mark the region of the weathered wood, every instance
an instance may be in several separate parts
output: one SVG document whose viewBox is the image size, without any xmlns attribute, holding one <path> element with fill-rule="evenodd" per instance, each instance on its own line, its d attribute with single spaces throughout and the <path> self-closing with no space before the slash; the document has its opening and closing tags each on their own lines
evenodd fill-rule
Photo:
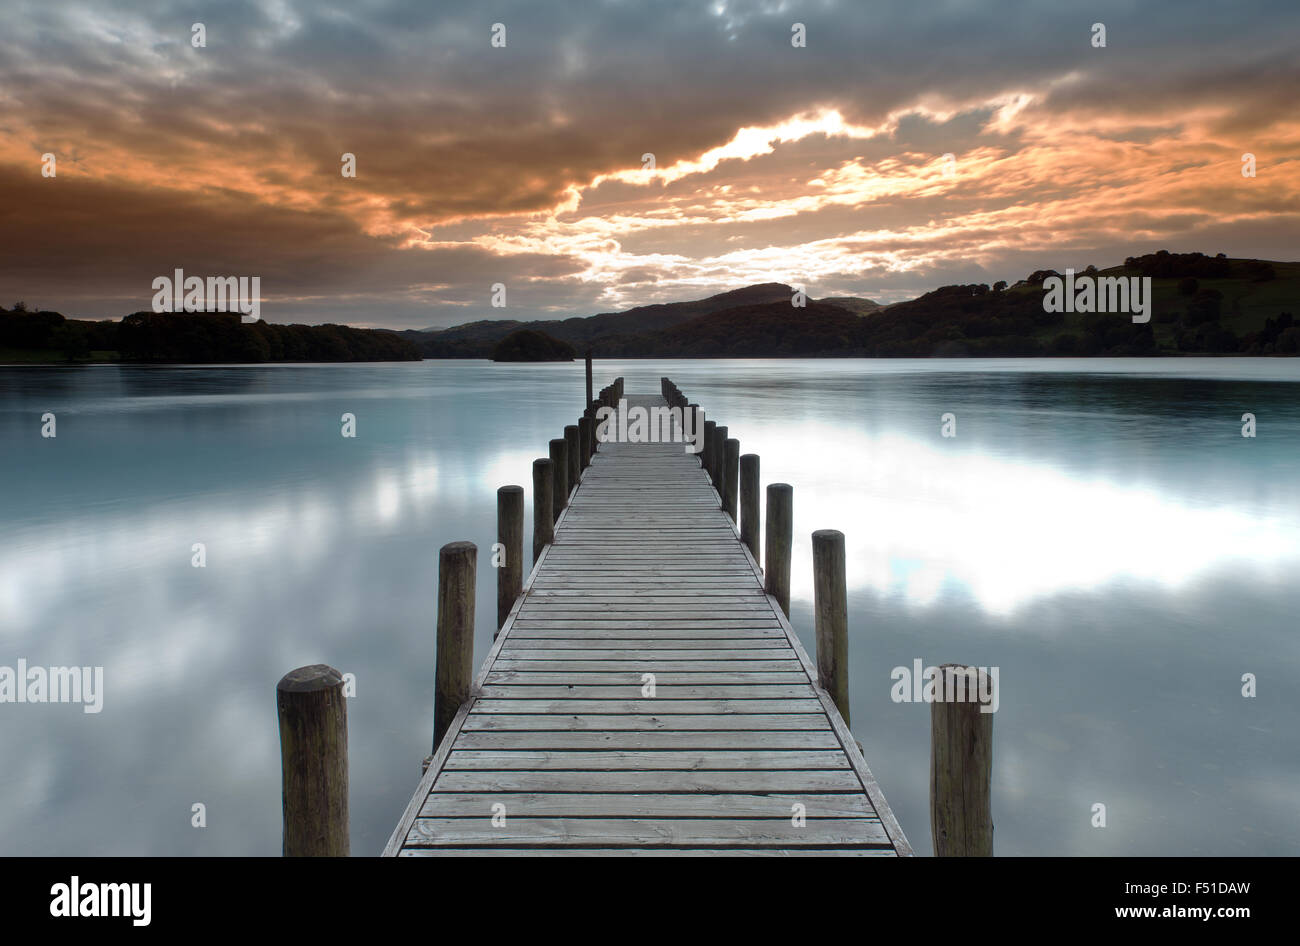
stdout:
<svg viewBox="0 0 1300 946">
<path fill-rule="evenodd" d="M 936 700 L 932 703 L 931 762 L 931 825 L 935 856 L 993 856 L 993 825 L 991 812 L 992 714 L 979 697 L 989 693 L 989 680 L 983 670 L 956 664 L 944 664 L 939 669 L 940 676 L 936 683 Z"/>
<path fill-rule="evenodd" d="M 712 482 L 715 489 L 721 498 L 724 488 L 725 442 L 728 437 L 728 430 L 727 426 L 717 425 L 714 430 L 714 437 L 712 449 Z"/>
<path fill-rule="evenodd" d="M 553 504 L 552 513 L 557 522 L 561 514 L 567 505 L 569 492 L 567 446 L 565 439 L 559 438 L 549 441 L 549 454 L 552 465 L 553 487 Z"/>
<path fill-rule="evenodd" d="M 436 752 L 452 720 L 469 696 L 473 673 L 472 660 L 473 654 L 477 547 L 471 542 L 453 542 L 442 546 L 439 557 L 437 639 L 433 748 Z"/>
<path fill-rule="evenodd" d="M 741 542 L 747 547 L 755 562 L 761 561 L 759 544 L 761 528 L 759 512 L 760 460 L 757 454 L 745 454 L 739 458 L 739 505 Z"/>
<path fill-rule="evenodd" d="M 542 843 L 557 847 L 615 843 L 627 847 L 729 844 L 776 847 L 799 847 L 831 844 L 858 847 L 889 847 L 889 841 L 879 823 L 870 819 L 815 819 L 801 825 L 792 824 L 792 819 L 606 819 L 573 818 L 568 819 L 506 817 L 504 825 L 495 825 L 489 815 L 479 818 L 419 818 L 408 842 L 413 847 L 454 847 L 466 844 L 510 845 Z"/>
<path fill-rule="evenodd" d="M 543 549 L 554 541 L 554 525 L 553 502 L 554 498 L 553 465 L 551 459 L 535 459 L 533 465 L 533 502 L 534 506 L 533 527 L 533 559 L 534 565 L 540 557 Z"/>
<path fill-rule="evenodd" d="M 581 469 L 585 471 L 590 465 L 593 453 L 594 444 L 593 440 L 594 422 L 590 416 L 584 415 L 579 421 Z"/>
<path fill-rule="evenodd" d="M 586 403 L 590 404 L 592 400 L 593 386 L 593 376 L 592 355 L 589 349 L 585 355 L 585 385 Z"/>
<path fill-rule="evenodd" d="M 669 818 L 673 817 L 734 818 L 768 818 L 790 821 L 793 805 L 804 805 L 808 820 L 828 818 L 875 818 L 874 813 L 863 796 L 840 794 L 641 794 L 584 794 L 509 793 L 450 794 L 436 793 L 429 795 L 420 813 L 422 818 L 458 817 L 466 810 L 490 811 L 493 804 L 500 803 L 516 817 L 543 818 L 593 817 Z"/>
<path fill-rule="evenodd" d="M 346 700 L 342 675 L 327 665 L 310 665 L 288 672 L 276 686 L 282 761 L 283 856 L 350 856 Z"/>
<path fill-rule="evenodd" d="M 816 650 L 819 684 L 832 697 L 846 724 L 850 724 L 849 694 L 848 632 L 845 545 L 843 533 L 835 530 L 817 530 L 812 535 L 814 578 L 814 605 Z"/>
<path fill-rule="evenodd" d="M 739 522 L 737 509 L 738 499 L 739 459 L 739 441 L 733 437 L 724 441 L 722 509 L 729 516 L 733 523 Z"/>
<path fill-rule="evenodd" d="M 911 852 L 832 700 L 816 685 L 817 671 L 797 643 L 777 599 L 764 592 L 761 572 L 738 538 L 718 499 L 726 494 L 726 462 L 719 493 L 680 443 L 607 443 L 583 473 L 549 545 L 545 545 L 480 672 L 386 848 L 384 854 L 585 851 L 686 853 Z M 628 398 L 628 406 L 690 405 L 670 379 L 661 379 L 662 398 Z M 618 403 L 623 384 L 618 378 L 600 393 L 600 404 Z M 493 824 L 492 803 L 506 805 L 505 821 Z M 725 462 L 726 449 L 714 425 L 715 442 Z M 739 490 L 738 449 L 733 476 Z"/>
<path fill-rule="evenodd" d="M 710 483 L 714 481 L 713 464 L 713 457 L 716 428 L 716 422 L 706 419 L 703 426 L 704 432 L 703 450 L 700 456 L 702 467 L 709 477 Z"/>
<path fill-rule="evenodd" d="M 785 614 L 789 616 L 790 586 L 790 574 L 792 547 L 792 486 L 782 483 L 768 484 L 766 492 L 766 537 L 764 563 L 764 590 L 776 598 Z"/>
<path fill-rule="evenodd" d="M 498 566 L 497 629 L 502 627 L 522 589 L 523 567 L 524 496 L 522 486 L 511 485 L 498 488 L 497 541 L 501 546 L 502 563 Z"/>
<path fill-rule="evenodd" d="M 577 425 L 569 425 L 564 428 L 564 435 L 568 465 L 567 470 L 567 486 L 570 491 L 576 488 L 581 474 L 581 460 L 580 456 L 581 442 L 579 429 Z"/>
</svg>

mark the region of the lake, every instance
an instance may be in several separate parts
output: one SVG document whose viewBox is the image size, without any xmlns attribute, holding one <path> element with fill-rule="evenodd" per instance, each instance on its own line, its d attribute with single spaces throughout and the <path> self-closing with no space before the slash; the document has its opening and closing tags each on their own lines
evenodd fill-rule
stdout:
<svg viewBox="0 0 1300 946">
<path fill-rule="evenodd" d="M 893 700 L 893 668 L 954 661 L 999 668 L 999 706 L 994 719 L 993 811 L 998 855 L 1300 855 L 1300 641 L 1300 360 L 1206 359 L 597 361 L 596 388 L 623 374 L 628 393 L 656 393 L 665 374 L 762 461 L 762 481 L 792 483 L 795 515 L 791 621 L 813 653 L 811 531 L 834 527 L 847 535 L 852 729 L 915 850 L 928 855 L 929 705 Z M 353 854 L 378 855 L 411 795 L 431 744 L 437 549 L 448 541 L 468 539 L 480 546 L 475 667 L 489 651 L 495 616 L 495 489 L 511 482 L 527 488 L 525 549 L 531 549 L 531 464 L 583 409 L 583 364 L 497 365 L 480 361 L 356 365 L 0 367 L 0 665 L 104 667 L 101 712 L 73 704 L 0 703 L 0 853 L 7 855 L 279 855 L 281 823 L 275 683 L 290 668 L 322 661 L 356 677 L 349 712 Z M 340 436 L 342 413 L 356 416 L 356 438 Z M 1257 437 L 1242 437 L 1243 413 L 1256 416 Z M 55 414 L 56 437 L 41 437 L 44 413 Z M 941 436 L 941 415 L 953 414 L 956 437 Z M 1243 674 L 1254 674 L 1256 696 L 1243 696 Z M 206 827 L 192 827 L 194 805 L 204 805 Z M 205 567 L 192 566 L 196 542 L 204 545 Z"/>
</svg>

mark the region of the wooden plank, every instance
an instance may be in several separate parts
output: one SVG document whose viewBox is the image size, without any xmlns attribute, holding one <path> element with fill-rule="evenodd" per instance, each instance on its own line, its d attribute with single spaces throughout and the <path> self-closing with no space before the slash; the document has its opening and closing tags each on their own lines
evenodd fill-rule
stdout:
<svg viewBox="0 0 1300 946">
<path fill-rule="evenodd" d="M 443 771 L 437 781 L 438 791 L 467 793 L 490 792 L 565 792 L 618 793 L 691 792 L 715 793 L 726 792 L 828 793 L 833 792 L 861 794 L 861 784 L 850 769 L 831 770 L 702 771 L 490 771 Z"/>
<path fill-rule="evenodd" d="M 405 848 L 397 855 L 403 857 L 508 857 L 531 856 L 587 857 L 677 857 L 757 856 L 778 857 L 803 856 L 826 857 L 893 857 L 897 854 L 889 848 L 811 848 L 803 849 L 745 848 L 728 845 L 720 848 L 553 848 L 543 847 L 521 848 L 489 847 Z"/>
<path fill-rule="evenodd" d="M 456 746 L 444 765 L 444 773 L 455 771 L 502 771 L 525 770 L 534 772 L 595 770 L 603 772 L 628 771 L 700 771 L 829 770 L 850 768 L 847 758 L 840 751 L 804 750 L 659 750 L 637 751 L 573 750 L 484 750 L 462 749 Z"/>
<path fill-rule="evenodd" d="M 625 681 L 642 672 L 653 672 L 657 674 L 689 674 L 694 682 L 704 682 L 698 675 L 716 676 L 719 672 L 735 674 L 742 673 L 795 674 L 798 679 L 806 679 L 801 664 L 792 658 L 781 660 L 747 659 L 730 656 L 736 654 L 753 654 L 764 655 L 765 651 L 708 651 L 696 652 L 724 655 L 710 659 L 665 659 L 662 654 L 675 652 L 654 652 L 637 656 L 631 651 L 615 652 L 628 655 L 626 660 L 601 660 L 593 658 L 567 660 L 554 658 L 554 652 L 543 651 L 541 658 L 515 659 L 519 652 L 511 649 L 495 662 L 493 672 L 488 676 L 490 682 L 508 672 L 536 674 L 543 673 L 559 676 L 566 674 L 581 674 L 581 682 L 595 682 L 589 674 L 621 674 L 620 680 Z M 711 678 L 708 682 L 726 682 Z M 526 654 L 539 652 L 522 651 Z"/>
<path fill-rule="evenodd" d="M 841 744 L 830 729 L 810 731 L 787 731 L 777 730 L 741 732 L 726 730 L 658 731 L 501 732 L 463 732 L 455 745 L 457 750 L 592 750 L 597 749 L 627 751 L 634 750 L 726 750 L 765 749 L 838 750 Z"/>
<path fill-rule="evenodd" d="M 824 708 L 817 698 L 776 700 L 772 699 L 728 699 L 706 700 L 639 699 L 609 700 L 583 699 L 522 699 L 480 698 L 472 704 L 472 714 L 496 713 L 519 714 L 639 714 L 652 715 L 675 714 L 825 714 Z"/>
<path fill-rule="evenodd" d="M 512 818 L 507 814 L 504 825 L 494 824 L 490 814 L 480 818 L 417 818 L 406 844 L 411 847 L 441 847 L 474 844 L 544 844 L 552 847 L 605 845 L 642 846 L 686 846 L 743 844 L 750 846 L 790 847 L 821 846 L 889 847 L 889 839 L 877 821 L 866 819 L 812 819 L 801 825 L 790 824 L 792 819 L 666 819 Z"/>
<path fill-rule="evenodd" d="M 448 793 L 434 792 L 427 797 L 420 813 L 422 818 L 491 817 L 495 803 L 504 805 L 507 817 L 550 818 L 596 817 L 645 818 L 772 818 L 790 821 L 795 805 L 803 805 L 806 819 L 877 818 L 864 796 L 849 794 L 673 794 L 651 793 L 644 794 Z"/>
<path fill-rule="evenodd" d="M 723 701 L 768 701 L 807 698 L 816 699 L 814 690 L 807 684 L 797 685 L 774 684 L 770 685 L 726 684 L 690 686 L 673 684 L 657 685 L 654 698 L 644 698 L 641 685 L 562 685 L 486 684 L 479 689 L 481 700 L 541 700 L 608 701 L 624 700 L 656 704 L 663 703 L 718 700 Z"/>
<path fill-rule="evenodd" d="M 795 671 L 737 671 L 729 669 L 711 670 L 697 665 L 674 671 L 647 660 L 631 670 L 604 671 L 566 671 L 552 672 L 532 670 L 495 669 L 488 675 L 488 686 L 554 686 L 561 685 L 573 687 L 610 686 L 642 686 L 642 675 L 652 672 L 656 679 L 656 692 L 664 696 L 663 687 L 668 684 L 692 686 L 798 685 L 807 683 L 801 667 L 794 661 Z"/>
<path fill-rule="evenodd" d="M 559 714 L 545 713 L 531 714 L 485 713 L 476 711 L 465 720 L 462 732 L 481 731 L 519 732 L 530 731 L 628 731 L 646 734 L 662 731 L 724 730 L 733 732 L 789 730 L 833 732 L 827 719 L 819 713 L 791 714 L 671 714 L 649 715 L 627 714 Z"/>
</svg>

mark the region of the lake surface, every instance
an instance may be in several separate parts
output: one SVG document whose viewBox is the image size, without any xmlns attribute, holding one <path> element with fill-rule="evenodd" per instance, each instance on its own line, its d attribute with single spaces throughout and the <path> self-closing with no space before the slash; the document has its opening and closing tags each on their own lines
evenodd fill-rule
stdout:
<svg viewBox="0 0 1300 946">
<path fill-rule="evenodd" d="M 656 393 L 665 374 L 762 460 L 762 481 L 794 485 L 793 624 L 812 653 L 811 531 L 833 527 L 847 534 L 853 731 L 914 848 L 928 855 L 929 705 L 891 700 L 892 668 L 954 661 L 999 668 L 999 706 L 993 722 L 995 851 L 999 854 L 1300 855 L 1300 582 L 1300 360 L 1226 359 L 598 361 L 597 388 L 622 373 L 629 393 Z M 323 661 L 357 679 L 349 705 L 352 851 L 379 854 L 415 786 L 431 739 L 437 549 L 464 538 L 480 546 L 476 668 L 492 643 L 496 575 L 489 565 L 498 485 L 531 485 L 531 461 L 582 412 L 583 366 L 435 361 L 411 364 L 145 368 L 116 366 L 0 368 L 0 665 L 103 666 L 102 712 L 71 704 L 0 703 L 0 855 L 278 855 L 281 823 L 275 683 L 290 668 Z M 342 413 L 356 415 L 356 438 L 340 436 Z M 1258 436 L 1241 437 L 1245 412 L 1256 415 Z M 955 414 L 956 437 L 941 437 L 942 414 Z M 55 414 L 57 437 L 40 436 L 45 412 Z M 1257 697 L 1243 697 L 1243 673 L 1256 675 Z M 192 567 L 194 543 L 206 546 L 206 568 Z M 195 803 L 206 806 L 206 828 L 191 826 Z M 1105 805 L 1106 827 L 1092 826 L 1096 804 Z"/>
</svg>

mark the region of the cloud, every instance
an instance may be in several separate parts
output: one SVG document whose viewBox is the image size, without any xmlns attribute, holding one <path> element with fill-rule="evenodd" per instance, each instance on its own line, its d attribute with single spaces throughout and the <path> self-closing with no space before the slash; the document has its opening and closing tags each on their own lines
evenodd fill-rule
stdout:
<svg viewBox="0 0 1300 946">
<path fill-rule="evenodd" d="M 1096 3 L 1088 14 L 1007 3 L 870 6 L 830 2 L 799 6 L 809 47 L 790 47 L 793 9 L 778 3 L 606 3 L 588 8 L 503 2 L 488 12 L 411 2 L 115 3 L 17 2 L 0 19 L 0 191 L 7 223 L 0 235 L 0 291 L 72 314 L 115 317 L 147 303 L 150 279 L 179 265 L 193 272 L 262 274 L 269 319 L 423 327 L 487 317 L 559 317 L 689 296 L 760 281 L 808 282 L 812 291 L 902 299 L 954 277 L 1017 278 L 1032 268 L 1111 262 L 1154 247 L 1293 256 L 1285 230 L 1296 210 L 1300 129 L 1289 93 L 1299 77 L 1286 41 L 1300 23 L 1295 6 L 1258 0 L 1223 12 L 1174 4 Z M 511 308 L 491 309 L 490 286 L 507 283 Z M 1258 155 L 1259 177 L 1240 177 L 1242 152 Z M 58 178 L 39 176 L 43 153 L 58 155 Z M 1092 48 L 1090 24 L 1107 24 L 1107 48 Z M 356 154 L 357 178 L 339 175 L 342 153 Z M 506 48 L 489 45 L 492 23 L 506 24 Z M 190 46 L 194 22 L 205 23 L 207 47 Z"/>
</svg>

